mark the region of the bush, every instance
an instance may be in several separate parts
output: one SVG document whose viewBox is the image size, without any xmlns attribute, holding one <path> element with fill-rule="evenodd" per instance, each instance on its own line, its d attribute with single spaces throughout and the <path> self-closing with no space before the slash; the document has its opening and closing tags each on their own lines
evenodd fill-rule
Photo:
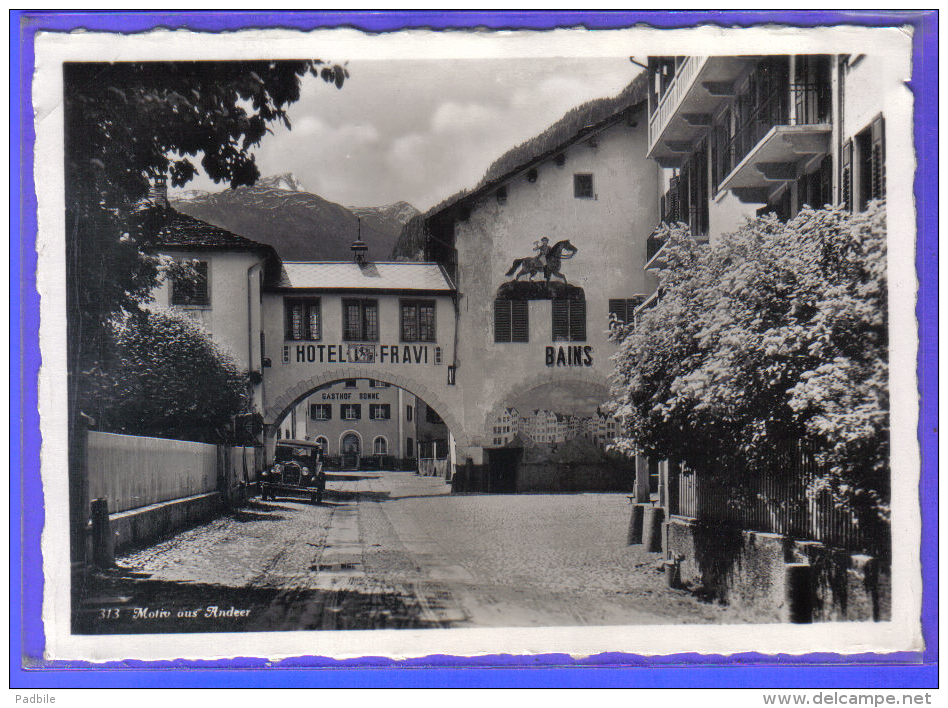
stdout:
<svg viewBox="0 0 948 708">
<path fill-rule="evenodd" d="M 695 469 L 732 474 L 764 459 L 777 441 L 801 440 L 814 450 L 824 473 L 815 486 L 829 488 L 864 521 L 888 519 L 889 498 L 888 354 L 886 278 L 886 230 L 884 204 L 873 203 L 866 212 L 851 214 L 840 209 L 805 210 L 785 225 L 772 216 L 758 218 L 711 246 L 698 245 L 681 225 L 665 227 L 668 268 L 661 273 L 659 304 L 641 314 L 635 325 L 615 328 L 613 337 L 619 342 L 610 410 L 623 423 L 624 435 L 615 446 L 627 454 L 637 451 L 656 457 L 676 457 Z"/>
<path fill-rule="evenodd" d="M 84 404 L 84 410 L 95 410 L 99 429 L 123 433 L 220 443 L 232 441 L 232 419 L 235 414 L 246 412 L 249 401 L 249 382 L 247 374 L 241 371 L 234 357 L 217 345 L 203 327 L 183 314 L 173 311 L 138 311 L 112 323 L 113 346 L 112 361 L 107 370 L 99 372 Z"/>
</svg>

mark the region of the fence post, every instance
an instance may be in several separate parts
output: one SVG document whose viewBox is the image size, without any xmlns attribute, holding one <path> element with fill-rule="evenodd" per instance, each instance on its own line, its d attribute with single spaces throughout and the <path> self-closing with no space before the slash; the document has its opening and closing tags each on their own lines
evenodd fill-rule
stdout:
<svg viewBox="0 0 948 708">
<path fill-rule="evenodd" d="M 107 498 L 100 498 L 91 501 L 92 539 L 92 551 L 94 564 L 101 568 L 106 568 L 114 565 L 114 541 L 111 530 Z"/>
<path fill-rule="evenodd" d="M 70 557 L 73 575 L 84 573 L 91 559 L 89 529 L 89 482 L 88 459 L 89 427 L 91 419 L 80 411 L 75 416 L 70 427 L 69 443 L 68 470 L 70 533 Z"/>
</svg>

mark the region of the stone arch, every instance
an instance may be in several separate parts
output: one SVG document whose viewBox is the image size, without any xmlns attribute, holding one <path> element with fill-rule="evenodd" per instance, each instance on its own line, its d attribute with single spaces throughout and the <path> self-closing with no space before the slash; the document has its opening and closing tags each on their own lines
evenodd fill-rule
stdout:
<svg viewBox="0 0 948 708">
<path fill-rule="evenodd" d="M 571 371 L 560 376 L 552 377 L 548 371 L 537 374 L 507 390 L 505 394 L 497 399 L 490 408 L 482 428 L 483 439 L 488 441 L 492 436 L 491 431 L 495 421 L 502 413 L 506 403 L 533 389 L 543 385 L 559 383 L 582 383 L 609 388 L 609 377 L 591 370 L 584 369 L 576 371 Z"/>
<path fill-rule="evenodd" d="M 428 386 L 412 377 L 401 374 L 392 374 L 383 370 L 353 366 L 333 369 L 302 380 L 285 390 L 265 409 L 264 420 L 267 425 L 275 430 L 276 424 L 280 422 L 291 408 L 320 388 L 341 380 L 350 379 L 374 379 L 403 389 L 422 400 L 437 412 L 454 437 L 457 445 L 462 447 L 468 445 L 469 435 L 462 425 L 458 412 L 448 405 Z"/>
</svg>

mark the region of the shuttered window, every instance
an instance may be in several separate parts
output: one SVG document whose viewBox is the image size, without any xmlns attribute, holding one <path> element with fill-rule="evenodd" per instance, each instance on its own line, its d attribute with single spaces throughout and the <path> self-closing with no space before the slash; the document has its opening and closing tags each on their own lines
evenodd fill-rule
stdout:
<svg viewBox="0 0 948 708">
<path fill-rule="evenodd" d="M 331 404 L 310 404 L 310 419 L 314 421 L 327 421 L 332 419 L 332 408 Z"/>
<path fill-rule="evenodd" d="M 177 277 L 172 281 L 171 294 L 171 304 L 179 306 L 209 306 L 208 261 L 193 261 L 189 263 L 195 272 L 194 278 Z"/>
<path fill-rule="evenodd" d="M 313 299 L 285 299 L 285 340 L 301 340 L 316 341 L 321 340 L 321 312 L 320 301 L 317 297 Z"/>
<path fill-rule="evenodd" d="M 401 335 L 402 341 L 409 342 L 419 341 L 426 342 L 436 342 L 435 331 L 435 301 L 401 301 Z"/>
<path fill-rule="evenodd" d="M 841 196 L 841 202 L 847 211 L 852 211 L 853 200 L 852 189 L 853 185 L 852 174 L 853 150 L 853 142 L 850 138 L 845 144 L 842 151 Z"/>
<path fill-rule="evenodd" d="M 340 406 L 341 410 L 341 418 L 345 420 L 361 420 L 361 404 L 343 404 Z"/>
<path fill-rule="evenodd" d="M 608 304 L 611 324 L 613 316 L 618 323 L 624 324 L 628 324 L 632 322 L 634 318 L 634 313 L 636 309 L 645 299 L 645 295 L 637 295 L 630 298 L 614 299 L 609 299 Z"/>
<path fill-rule="evenodd" d="M 552 327 L 553 341 L 586 341 L 586 302 L 582 300 L 576 300 L 554 299 L 552 303 Z"/>
<path fill-rule="evenodd" d="M 871 199 L 884 199 L 886 194 L 885 152 L 884 133 L 884 118 L 880 115 L 874 119 L 871 125 Z"/>
<path fill-rule="evenodd" d="M 378 301 L 373 299 L 344 299 L 343 304 L 343 332 L 345 341 L 378 341 L 379 337 L 378 314 Z"/>
<path fill-rule="evenodd" d="M 495 342 L 529 342 L 529 318 L 528 301 L 522 300 L 516 300 L 496 299 L 494 305 L 494 320 Z"/>
</svg>

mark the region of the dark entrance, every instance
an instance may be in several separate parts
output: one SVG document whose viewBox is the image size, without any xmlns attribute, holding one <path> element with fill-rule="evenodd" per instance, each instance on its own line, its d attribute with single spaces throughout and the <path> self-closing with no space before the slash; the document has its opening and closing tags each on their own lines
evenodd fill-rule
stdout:
<svg viewBox="0 0 948 708">
<path fill-rule="evenodd" d="M 486 450 L 488 461 L 488 491 L 492 493 L 511 493 L 517 491 L 517 472 L 523 452 L 523 448 L 499 448 Z"/>
<path fill-rule="evenodd" d="M 349 433 L 344 436 L 342 443 L 342 454 L 341 465 L 343 469 L 350 470 L 359 470 L 361 451 L 361 446 L 359 436 L 353 433 Z"/>
</svg>

